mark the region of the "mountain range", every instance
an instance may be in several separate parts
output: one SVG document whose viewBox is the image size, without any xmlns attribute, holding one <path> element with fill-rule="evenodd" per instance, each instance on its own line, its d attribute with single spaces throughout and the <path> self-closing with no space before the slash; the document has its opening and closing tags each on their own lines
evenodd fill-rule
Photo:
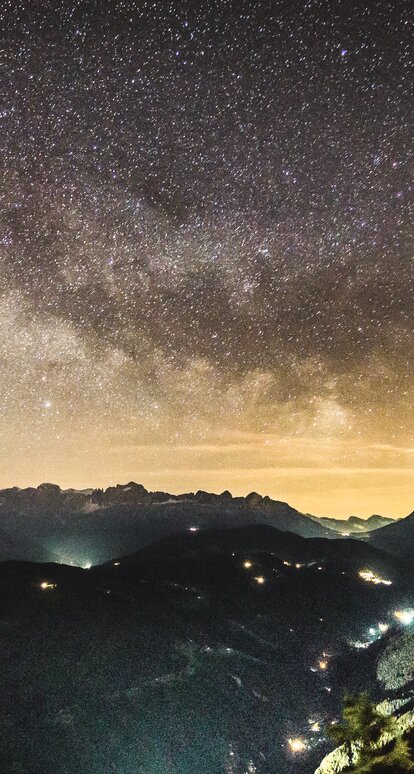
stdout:
<svg viewBox="0 0 414 774">
<path fill-rule="evenodd" d="M 345 522 L 333 519 L 321 519 L 299 512 L 288 504 L 254 492 L 244 497 L 234 497 L 227 491 L 217 494 L 200 491 L 175 495 L 163 492 L 150 492 L 141 484 L 130 482 L 124 485 L 112 486 L 106 489 L 63 490 L 55 484 L 45 483 L 35 488 L 18 489 L 17 487 L 0 490 L 0 559 L 16 559 L 32 561 L 53 561 L 84 566 L 103 562 L 111 558 L 140 548 L 168 535 L 193 529 L 241 527 L 253 524 L 265 524 L 306 537 L 341 538 L 340 532 L 352 533 L 363 532 L 362 527 L 370 528 L 390 521 L 376 515 L 365 522 L 354 517 Z"/>
<path fill-rule="evenodd" d="M 228 491 L 217 495 L 201 491 L 177 495 L 161 492 L 148 492 L 141 484 L 132 482 L 102 490 L 62 490 L 55 484 L 43 484 L 36 488 L 19 489 L 13 488 L 0 490 L 0 559 L 20 559 L 34 561 L 53 561 L 81 565 L 101 563 L 117 555 L 136 550 L 161 538 L 184 530 L 239 526 L 254 524 L 266 524 L 307 537 L 337 538 L 337 533 L 282 502 L 272 500 L 253 492 L 246 497 L 232 497 Z"/>
</svg>

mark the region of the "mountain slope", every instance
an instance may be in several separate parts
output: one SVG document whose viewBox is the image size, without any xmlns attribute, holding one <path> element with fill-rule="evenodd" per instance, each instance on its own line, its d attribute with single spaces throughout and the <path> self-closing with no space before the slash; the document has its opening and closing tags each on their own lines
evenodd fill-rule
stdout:
<svg viewBox="0 0 414 774">
<path fill-rule="evenodd" d="M 395 523 L 373 531 L 367 534 L 364 538 L 371 545 L 398 556 L 409 557 L 413 555 L 414 547 L 414 512 Z"/>
</svg>

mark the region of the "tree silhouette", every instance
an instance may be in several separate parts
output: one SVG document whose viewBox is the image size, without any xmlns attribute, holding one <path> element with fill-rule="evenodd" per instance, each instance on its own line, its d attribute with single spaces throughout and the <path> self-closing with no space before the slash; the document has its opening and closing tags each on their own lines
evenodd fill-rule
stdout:
<svg viewBox="0 0 414 774">
<path fill-rule="evenodd" d="M 377 744 L 385 734 L 395 735 L 396 727 L 395 717 L 382 715 L 366 693 L 357 695 L 345 694 L 341 722 L 328 727 L 328 732 L 332 739 L 339 745 L 344 745 L 348 756 L 348 762 L 352 767 L 353 753 L 353 745 L 358 751 L 359 755 L 357 765 L 351 769 L 357 774 L 402 774 L 406 772 L 414 772 L 414 765 L 410 757 L 408 745 L 403 739 L 394 739 L 380 748 Z"/>
<path fill-rule="evenodd" d="M 414 771 L 414 765 L 409 753 L 409 745 L 404 739 L 400 738 L 393 741 L 380 750 L 373 750 L 365 756 L 365 760 L 360 760 L 354 771 L 355 774 L 407 774 Z"/>
</svg>

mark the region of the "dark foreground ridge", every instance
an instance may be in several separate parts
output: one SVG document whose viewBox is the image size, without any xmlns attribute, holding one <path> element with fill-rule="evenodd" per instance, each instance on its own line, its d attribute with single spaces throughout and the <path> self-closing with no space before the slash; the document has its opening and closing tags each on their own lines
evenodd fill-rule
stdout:
<svg viewBox="0 0 414 774">
<path fill-rule="evenodd" d="M 125 557 L 121 556 L 89 570 L 62 565 L 7 562 L 0 564 L 0 644 L 4 667 L 1 673 L 2 715 L 0 770 L 48 774 L 102 773 L 245 774 L 311 774 L 329 747 L 323 728 L 338 716 L 343 690 L 368 688 L 380 697 L 382 690 L 375 673 L 377 659 L 400 638 L 401 625 L 393 613 L 412 604 L 413 568 L 409 562 L 399 560 L 361 541 L 308 539 L 264 525 L 251 525 L 234 529 L 184 530 Z M 299 737 L 307 744 L 305 752 L 293 753 L 287 740 Z M 361 570 L 370 571 L 378 584 L 360 575 Z"/>
</svg>

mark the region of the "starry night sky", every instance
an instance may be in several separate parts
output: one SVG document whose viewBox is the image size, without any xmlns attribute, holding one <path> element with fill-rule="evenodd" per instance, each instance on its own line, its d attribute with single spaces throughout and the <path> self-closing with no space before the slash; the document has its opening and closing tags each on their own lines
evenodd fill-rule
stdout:
<svg viewBox="0 0 414 774">
<path fill-rule="evenodd" d="M 134 479 L 153 489 L 259 491 L 320 515 L 406 515 L 414 506 L 413 162 L 414 16 L 411 2 L 294 1 L 282 2 L 57 2 L 0 2 L 1 38 L 0 142 L 1 158 L 0 263 L 0 486 L 37 484 L 47 479 L 65 486 L 96 486 Z"/>
</svg>

